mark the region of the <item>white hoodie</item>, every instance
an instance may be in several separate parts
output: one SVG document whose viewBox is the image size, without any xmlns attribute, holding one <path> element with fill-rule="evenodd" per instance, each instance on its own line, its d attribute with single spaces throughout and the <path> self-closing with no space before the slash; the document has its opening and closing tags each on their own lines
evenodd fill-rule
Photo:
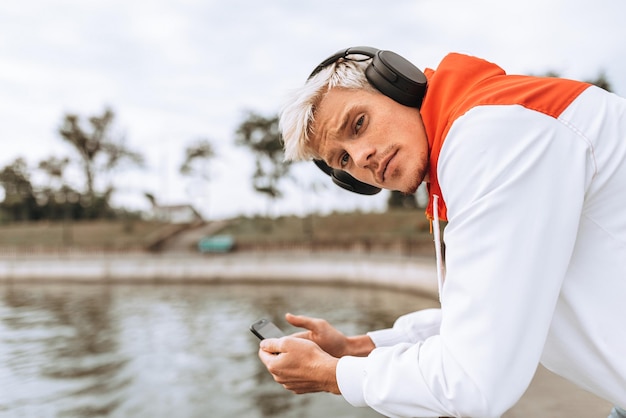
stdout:
<svg viewBox="0 0 626 418">
<path fill-rule="evenodd" d="M 341 393 L 353 406 L 368 406 L 389 417 L 498 417 L 514 405 L 526 390 L 540 362 L 550 370 L 614 404 L 626 406 L 626 266 L 626 100 L 592 86 L 571 103 L 557 119 L 518 105 L 489 105 L 475 107 L 454 122 L 441 149 L 437 171 L 441 191 L 445 198 L 449 222 L 445 230 L 445 278 L 440 297 L 442 310 L 425 310 L 399 318 L 393 328 L 369 333 L 377 348 L 367 357 L 344 357 L 339 360 L 336 373 Z"/>
</svg>

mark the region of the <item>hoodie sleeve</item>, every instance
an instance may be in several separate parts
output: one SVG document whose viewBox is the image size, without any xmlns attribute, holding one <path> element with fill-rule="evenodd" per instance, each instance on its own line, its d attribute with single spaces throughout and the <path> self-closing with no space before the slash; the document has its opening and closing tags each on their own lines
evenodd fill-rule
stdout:
<svg viewBox="0 0 626 418">
<path fill-rule="evenodd" d="M 376 347 L 390 346 L 404 342 L 410 342 L 414 343 L 422 341 L 431 336 L 439 333 L 441 318 L 441 309 L 425 309 L 419 311 L 404 315 L 398 318 L 395 322 L 392 328 L 368 332 L 367 334 L 372 340 Z"/>
<path fill-rule="evenodd" d="M 448 208 L 448 224 L 444 233 L 446 248 L 446 274 L 441 297 L 441 331 L 421 341 L 407 340 L 389 347 L 377 348 L 366 358 L 345 357 L 340 360 L 337 369 L 339 387 L 346 400 L 356 406 L 368 406 L 389 417 L 469 416 L 498 417 L 514 405 L 524 393 L 536 371 L 575 240 L 586 186 L 593 173 L 593 162 L 587 142 L 558 120 L 519 106 L 482 106 L 472 110 L 455 122 L 441 151 L 438 172 L 442 192 Z"/>
</svg>

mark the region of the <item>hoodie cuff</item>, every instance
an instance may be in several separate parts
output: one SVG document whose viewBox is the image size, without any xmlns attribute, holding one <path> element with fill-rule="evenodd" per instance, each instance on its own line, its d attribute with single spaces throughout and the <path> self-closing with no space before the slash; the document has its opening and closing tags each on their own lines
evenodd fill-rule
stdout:
<svg viewBox="0 0 626 418">
<path fill-rule="evenodd" d="M 348 403 L 355 407 L 364 407 L 368 406 L 364 398 L 363 389 L 366 376 L 367 357 L 361 357 L 345 356 L 339 359 L 336 370 L 336 376 L 339 389 L 342 395 Z"/>
<path fill-rule="evenodd" d="M 386 347 L 395 345 L 403 342 L 407 342 L 407 338 L 404 332 L 399 330 L 395 328 L 390 328 L 368 332 L 367 334 L 373 342 L 377 348 L 380 347 Z"/>
</svg>

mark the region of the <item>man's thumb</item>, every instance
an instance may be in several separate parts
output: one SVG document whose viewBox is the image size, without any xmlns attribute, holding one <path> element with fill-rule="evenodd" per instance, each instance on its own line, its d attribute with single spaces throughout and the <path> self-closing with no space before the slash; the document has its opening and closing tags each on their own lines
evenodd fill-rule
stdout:
<svg viewBox="0 0 626 418">
<path fill-rule="evenodd" d="M 269 339 L 265 339 L 260 342 L 260 347 L 263 351 L 274 354 L 280 352 L 279 343 L 279 339 L 275 338 L 267 338 Z"/>
</svg>

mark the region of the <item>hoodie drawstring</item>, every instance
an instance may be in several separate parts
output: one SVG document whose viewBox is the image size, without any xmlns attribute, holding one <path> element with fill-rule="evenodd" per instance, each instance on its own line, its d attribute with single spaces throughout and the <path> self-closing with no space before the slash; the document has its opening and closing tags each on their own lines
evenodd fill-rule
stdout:
<svg viewBox="0 0 626 418">
<path fill-rule="evenodd" d="M 434 225 L 431 224 L 431 228 L 433 229 L 434 236 L 435 250 L 436 260 L 437 276 L 439 297 L 439 301 L 441 302 L 441 298 L 444 280 L 443 265 L 441 249 L 442 249 L 441 242 L 439 221 L 438 208 L 438 203 L 439 195 L 433 195 L 433 205 Z"/>
</svg>

